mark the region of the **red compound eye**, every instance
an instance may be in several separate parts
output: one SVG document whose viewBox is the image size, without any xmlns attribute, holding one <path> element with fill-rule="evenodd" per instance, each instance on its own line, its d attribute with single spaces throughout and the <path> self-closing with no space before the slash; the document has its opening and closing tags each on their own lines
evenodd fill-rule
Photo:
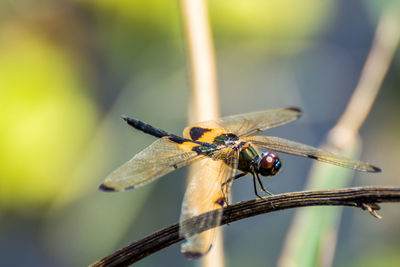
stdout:
<svg viewBox="0 0 400 267">
<path fill-rule="evenodd" d="M 262 154 L 262 159 L 260 160 L 259 169 L 259 173 L 264 176 L 272 176 L 274 175 L 280 170 L 281 166 L 281 162 L 277 154 L 271 152 L 267 152 L 267 153 Z"/>
</svg>

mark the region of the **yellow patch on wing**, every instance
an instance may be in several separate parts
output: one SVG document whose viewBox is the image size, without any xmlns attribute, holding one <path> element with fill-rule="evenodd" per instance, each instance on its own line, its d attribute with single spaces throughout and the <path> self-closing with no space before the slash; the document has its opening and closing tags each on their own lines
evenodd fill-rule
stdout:
<svg viewBox="0 0 400 267">
<path fill-rule="evenodd" d="M 186 127 L 183 132 L 183 137 L 186 138 L 196 141 L 203 142 L 213 143 L 216 137 L 217 137 L 223 134 L 227 134 L 227 131 L 223 129 L 219 128 L 211 128 L 196 126 L 189 126 L 191 127 Z"/>
<path fill-rule="evenodd" d="M 229 116 L 220 119 L 198 122 L 190 127 L 185 129 L 184 133 L 188 133 L 190 129 L 194 127 L 212 129 L 220 129 L 226 131 L 223 133 L 232 133 L 240 137 L 245 136 L 251 136 L 271 128 L 285 124 L 298 118 L 301 114 L 301 110 L 297 108 L 287 107 L 288 108 L 283 108 L 253 112 Z M 185 137 L 190 139 L 190 134 Z"/>
<path fill-rule="evenodd" d="M 183 143 L 178 145 L 179 149 L 185 151 L 192 151 L 194 147 L 198 147 L 200 145 L 192 142 L 183 142 Z"/>
</svg>

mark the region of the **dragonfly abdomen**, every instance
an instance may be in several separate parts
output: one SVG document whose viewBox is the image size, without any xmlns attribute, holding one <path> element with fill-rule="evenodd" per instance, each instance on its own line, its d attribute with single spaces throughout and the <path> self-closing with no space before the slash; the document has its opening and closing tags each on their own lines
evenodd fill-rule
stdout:
<svg viewBox="0 0 400 267">
<path fill-rule="evenodd" d="M 169 136 L 172 135 L 168 133 L 163 130 L 156 128 L 148 124 L 136 119 L 127 117 L 128 116 L 122 116 L 122 117 L 128 124 L 136 129 L 148 134 L 152 135 L 159 138 L 166 136 Z"/>
</svg>

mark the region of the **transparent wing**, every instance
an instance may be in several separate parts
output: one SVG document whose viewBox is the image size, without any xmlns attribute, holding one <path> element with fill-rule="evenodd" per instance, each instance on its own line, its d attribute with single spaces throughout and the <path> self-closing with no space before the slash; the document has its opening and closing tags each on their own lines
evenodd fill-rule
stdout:
<svg viewBox="0 0 400 267">
<path fill-rule="evenodd" d="M 379 172 L 380 169 L 368 163 L 357 161 L 337 155 L 333 153 L 320 149 L 311 146 L 281 138 L 269 136 L 253 136 L 251 137 L 247 137 L 242 139 L 245 141 L 251 142 L 254 146 L 262 148 L 281 152 L 314 159 L 320 161 L 329 163 L 343 167 L 354 169 L 360 171 L 375 172 Z"/>
<path fill-rule="evenodd" d="M 100 186 L 100 189 L 107 191 L 119 191 L 131 189 L 144 185 L 178 168 L 182 167 L 202 158 L 204 156 L 199 156 L 196 152 L 191 151 L 191 147 L 169 141 L 166 137 L 159 139 L 136 155 L 130 160 L 111 173 Z"/>
<path fill-rule="evenodd" d="M 186 239 L 186 242 L 182 244 L 181 249 L 185 256 L 191 258 L 196 258 L 205 254 L 209 251 L 214 240 L 217 228 L 213 228 L 199 234 L 193 235 L 195 228 L 207 225 L 219 225 L 221 221 L 222 207 L 226 205 L 226 198 L 229 193 L 231 184 L 237 168 L 239 152 L 231 148 L 228 148 L 224 151 L 220 151 L 214 156 L 220 158 L 229 158 L 228 164 L 221 160 L 215 160 L 211 158 L 207 158 L 192 165 L 191 174 L 184 198 L 180 220 L 180 235 Z M 203 219 L 204 220 L 189 224 L 182 223 L 187 219 L 212 210 L 217 210 L 215 216 Z"/>
<path fill-rule="evenodd" d="M 242 137 L 254 135 L 270 128 L 285 124 L 296 119 L 301 115 L 301 111 L 297 108 L 288 107 L 278 109 L 254 112 L 250 113 L 235 115 L 222 118 L 215 120 L 200 122 L 188 127 L 184 131 L 184 136 L 187 138 L 191 136 L 190 133 L 193 128 L 197 127 L 213 129 L 217 128 L 221 129 L 225 129 L 226 132 L 230 132 Z"/>
</svg>

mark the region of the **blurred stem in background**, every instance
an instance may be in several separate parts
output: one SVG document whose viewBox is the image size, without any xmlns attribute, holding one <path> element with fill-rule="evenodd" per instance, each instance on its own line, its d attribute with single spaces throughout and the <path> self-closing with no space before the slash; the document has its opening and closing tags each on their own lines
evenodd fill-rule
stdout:
<svg viewBox="0 0 400 267">
<path fill-rule="evenodd" d="M 181 0 L 180 4 L 186 44 L 185 46 L 188 60 L 191 92 L 189 103 L 189 125 L 199 121 L 204 121 L 214 119 L 220 116 L 215 56 L 215 53 L 207 8 L 207 1 L 203 0 Z M 219 227 L 216 231 L 216 238 L 209 253 L 203 257 L 201 262 L 202 266 L 214 266 L 212 267 L 224 266 L 224 260 L 222 230 Z M 201 167 L 201 163 L 193 163 L 189 169 L 188 182 Z"/>
<path fill-rule="evenodd" d="M 389 67 L 399 43 L 400 37 L 400 24 L 395 15 L 388 11 L 383 14 L 379 22 L 368 58 L 361 73 L 360 79 L 347 107 L 339 121 L 330 131 L 327 136 L 323 148 L 345 155 L 351 158 L 356 158 L 361 152 L 361 143 L 358 133 L 371 108 Z M 332 266 L 340 221 L 343 207 L 321 208 L 304 209 L 297 211 L 289 231 L 279 262 L 279 266 Z M 347 169 L 315 163 L 311 170 L 307 186 L 307 190 L 345 187 L 351 184 L 354 172 Z"/>
</svg>

